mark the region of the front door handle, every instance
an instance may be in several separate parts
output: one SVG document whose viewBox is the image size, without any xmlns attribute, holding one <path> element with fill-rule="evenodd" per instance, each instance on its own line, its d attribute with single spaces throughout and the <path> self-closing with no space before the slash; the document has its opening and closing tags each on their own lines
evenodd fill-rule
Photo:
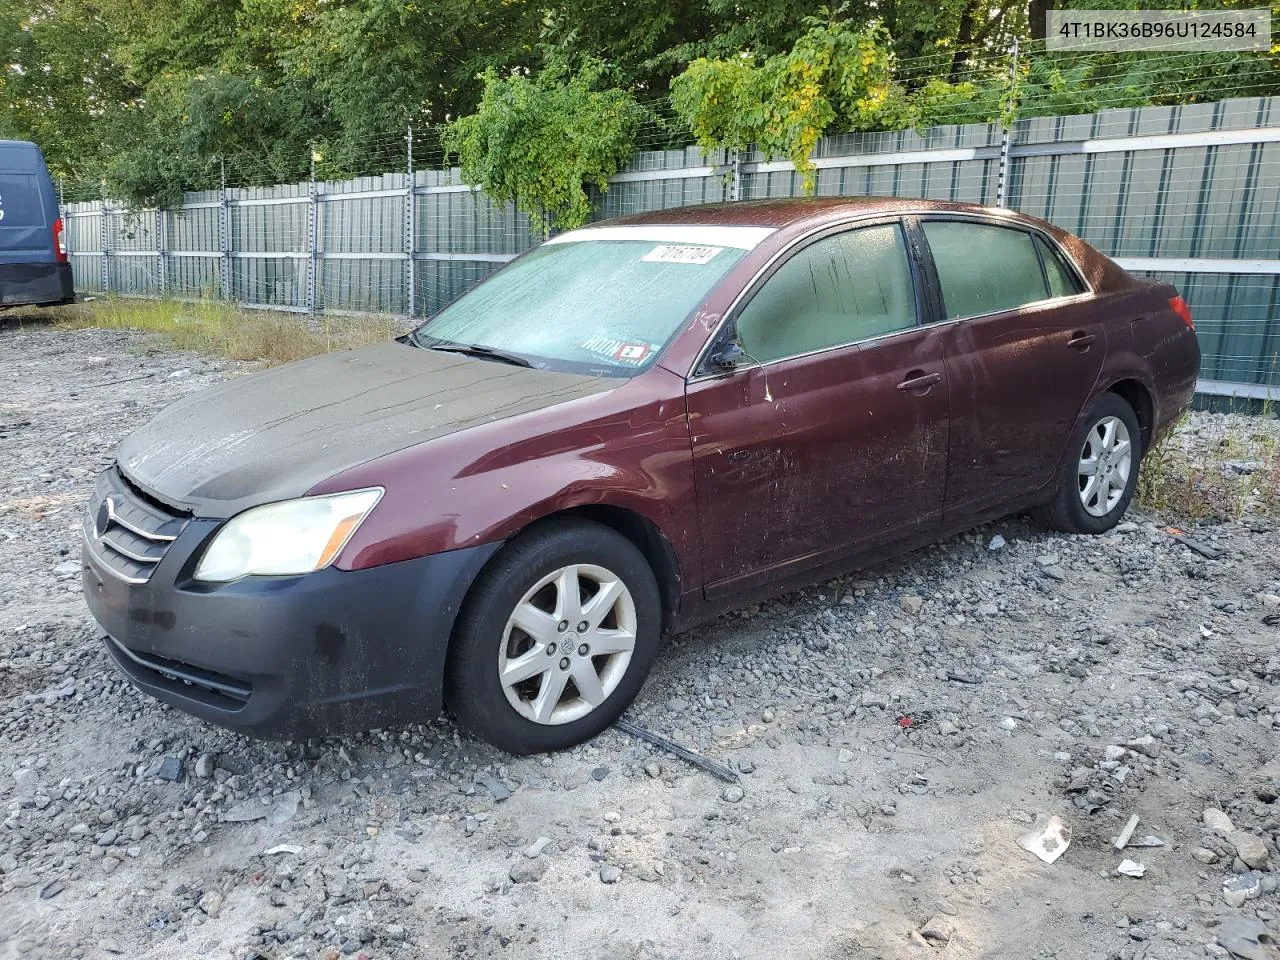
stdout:
<svg viewBox="0 0 1280 960">
<path fill-rule="evenodd" d="M 1080 331 L 1075 331 L 1067 343 L 1068 346 L 1082 352 L 1087 351 L 1091 345 L 1095 342 L 1096 336 Z"/>
<path fill-rule="evenodd" d="M 923 370 L 912 370 L 907 374 L 905 379 L 897 385 L 897 390 L 910 392 L 915 395 L 922 396 L 928 393 L 932 385 L 939 383 L 942 379 L 942 375 L 935 372 L 929 373 Z"/>
</svg>

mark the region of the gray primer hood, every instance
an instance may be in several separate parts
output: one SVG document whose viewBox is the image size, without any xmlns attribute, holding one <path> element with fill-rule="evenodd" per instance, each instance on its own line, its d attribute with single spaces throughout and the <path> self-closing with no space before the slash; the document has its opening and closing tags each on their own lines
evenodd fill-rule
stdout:
<svg viewBox="0 0 1280 960">
<path fill-rule="evenodd" d="M 176 401 L 120 445 L 116 457 L 127 478 L 162 500 L 189 508 L 196 516 L 227 517 L 252 505 L 300 496 L 336 473 L 398 450 L 465 429 L 611 389 L 625 380 L 537 370 L 388 342 L 374 346 L 324 355 L 237 379 Z"/>
</svg>

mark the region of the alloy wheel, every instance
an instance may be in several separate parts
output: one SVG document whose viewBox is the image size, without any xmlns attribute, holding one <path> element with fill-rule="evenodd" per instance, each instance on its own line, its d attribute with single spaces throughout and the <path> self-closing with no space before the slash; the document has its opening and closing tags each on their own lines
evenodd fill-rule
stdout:
<svg viewBox="0 0 1280 960">
<path fill-rule="evenodd" d="M 604 567 L 587 564 L 568 564 L 546 575 L 525 593 L 508 618 L 499 652 L 497 667 L 501 685 L 508 702 L 523 717 L 538 724 L 557 725 L 579 720 L 600 705 L 614 692 L 628 669 L 636 644 L 637 618 L 635 600 L 622 580 Z"/>
<path fill-rule="evenodd" d="M 1095 517 L 1105 516 L 1113 510 L 1127 489 L 1133 464 L 1132 443 L 1128 428 L 1122 420 L 1114 416 L 1107 416 L 1098 421 L 1087 435 L 1081 453 L 1078 469 L 1080 500 L 1087 513 Z"/>
</svg>

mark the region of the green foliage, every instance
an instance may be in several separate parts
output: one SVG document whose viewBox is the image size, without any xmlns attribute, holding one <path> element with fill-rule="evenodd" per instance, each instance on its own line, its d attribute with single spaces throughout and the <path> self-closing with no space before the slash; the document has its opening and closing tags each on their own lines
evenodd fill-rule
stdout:
<svg viewBox="0 0 1280 960">
<path fill-rule="evenodd" d="M 103 160 L 116 144 L 135 130 L 139 122 L 138 87 L 130 82 L 122 65 L 108 54 L 118 39 L 113 27 L 91 4 L 75 0 L 45 3 L 28 0 L 0 0 L 0 138 L 33 139 L 41 145 L 55 177 L 93 180 L 101 176 Z"/>
<path fill-rule="evenodd" d="M 226 163 L 235 182 L 279 183 L 305 179 L 310 167 L 310 146 L 299 138 L 323 136 L 324 127 L 318 105 L 290 87 L 278 88 L 262 72 L 212 72 L 196 77 L 180 77 L 151 84 L 151 105 L 143 131 L 105 164 L 103 176 L 109 194 L 138 206 L 171 205 L 180 202 L 183 189 L 211 189 L 219 184 L 222 164 Z"/>
<path fill-rule="evenodd" d="M 757 145 L 806 169 L 808 149 L 821 133 L 1011 119 L 1016 106 L 1004 53 L 1009 40 L 1033 38 L 1048 6 L 1130 7 L 1129 0 L 848 0 L 834 14 L 814 0 L 668 0 L 621 4 L 613 0 L 103 0 L 0 0 L 0 136 L 39 141 L 56 176 L 68 179 L 71 199 L 107 192 L 138 204 L 173 200 L 183 189 L 215 187 L 222 167 L 233 185 L 305 179 L 316 146 L 319 176 L 330 178 L 403 169 L 403 131 L 409 123 L 420 133 L 478 110 L 487 77 L 524 77 L 536 91 L 545 74 L 608 55 L 608 84 L 656 108 L 645 146 L 686 144 L 691 130 L 703 146 Z M 1025 57 L 1016 85 L 1017 116 L 1081 113 L 1106 108 L 1280 94 L 1280 54 L 1046 54 L 1038 50 Z M 442 154 L 419 140 L 418 162 L 439 163 Z M 1194 8 L 1236 6 L 1244 0 L 1190 0 Z M 604 69 L 597 63 L 590 92 L 603 96 Z"/>
<path fill-rule="evenodd" d="M 545 229 L 576 227 L 586 222 L 593 210 L 585 185 L 607 190 L 607 180 L 632 155 L 636 131 L 646 113 L 627 92 L 597 89 L 603 66 L 591 60 L 574 73 L 560 60 L 532 77 L 517 72 L 502 78 L 491 68 L 483 74 L 483 90 L 478 110 L 449 124 L 441 139 L 446 150 L 457 155 L 465 182 L 482 188 L 494 201 L 514 203 L 519 209 L 537 216 Z"/>
<path fill-rule="evenodd" d="M 941 79 L 931 79 L 913 94 L 912 101 L 916 116 L 915 125 L 921 129 L 942 124 L 992 123 L 1001 117 L 1005 88 L 994 84 L 980 84 L 967 81 L 953 84 Z"/>
<path fill-rule="evenodd" d="M 747 55 L 721 60 L 698 59 L 672 81 L 672 105 L 704 149 L 742 149 L 752 142 L 768 157 L 780 155 L 790 158 L 804 178 L 805 191 L 812 192 L 815 180 L 810 155 L 823 133 L 838 119 L 845 130 L 894 129 L 909 125 L 914 120 L 903 90 L 893 81 L 893 63 L 887 31 L 877 22 L 859 31 L 829 15 L 826 20 L 810 19 L 804 32 L 789 51 L 772 55 L 759 63 Z"/>
</svg>

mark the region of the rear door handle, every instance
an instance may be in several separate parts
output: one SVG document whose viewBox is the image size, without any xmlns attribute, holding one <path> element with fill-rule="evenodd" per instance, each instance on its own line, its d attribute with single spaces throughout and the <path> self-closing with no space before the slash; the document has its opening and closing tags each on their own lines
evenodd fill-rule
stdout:
<svg viewBox="0 0 1280 960">
<path fill-rule="evenodd" d="M 1071 348 L 1082 351 L 1086 350 L 1095 342 L 1096 336 L 1080 331 L 1075 331 L 1066 344 Z"/>
<path fill-rule="evenodd" d="M 928 373 L 922 370 L 911 370 L 907 375 L 905 379 L 896 386 L 898 390 L 911 392 L 917 395 L 923 395 L 927 393 L 932 385 L 939 383 L 942 379 L 942 375 L 936 372 Z"/>
</svg>

